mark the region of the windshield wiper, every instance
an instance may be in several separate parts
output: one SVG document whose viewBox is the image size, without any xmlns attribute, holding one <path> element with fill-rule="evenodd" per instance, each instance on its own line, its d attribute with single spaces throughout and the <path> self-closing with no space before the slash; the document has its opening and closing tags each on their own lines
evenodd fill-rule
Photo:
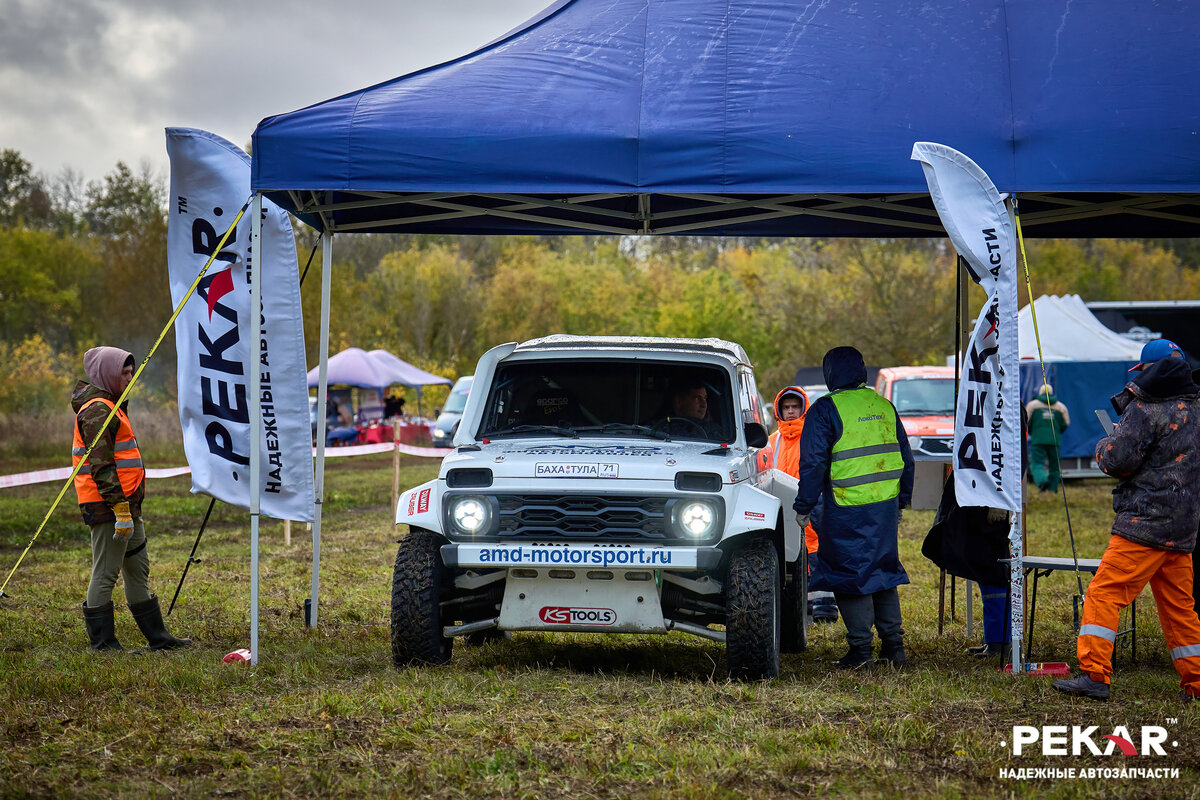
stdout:
<svg viewBox="0 0 1200 800">
<path fill-rule="evenodd" d="M 496 431 L 488 432 L 482 435 L 487 438 L 516 433 L 536 433 L 540 432 L 551 433 L 572 438 L 580 438 L 573 428 L 563 426 L 543 425 L 523 424 Z"/>
<path fill-rule="evenodd" d="M 642 434 L 654 438 L 666 441 L 670 441 L 669 435 L 666 431 L 656 429 L 643 425 L 624 423 L 609 423 L 599 426 L 588 426 L 575 429 L 581 432 L 598 432 L 623 431 Z"/>
</svg>

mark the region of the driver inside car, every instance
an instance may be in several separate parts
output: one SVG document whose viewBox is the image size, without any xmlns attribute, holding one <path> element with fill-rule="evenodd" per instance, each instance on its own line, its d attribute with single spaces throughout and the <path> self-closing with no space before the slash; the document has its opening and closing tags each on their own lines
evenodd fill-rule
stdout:
<svg viewBox="0 0 1200 800">
<path fill-rule="evenodd" d="M 671 395 L 671 411 L 662 424 L 671 434 L 687 436 L 702 436 L 706 438 L 718 438 L 722 435 L 720 426 L 709 417 L 709 392 L 705 383 L 698 379 L 682 383 Z"/>
</svg>

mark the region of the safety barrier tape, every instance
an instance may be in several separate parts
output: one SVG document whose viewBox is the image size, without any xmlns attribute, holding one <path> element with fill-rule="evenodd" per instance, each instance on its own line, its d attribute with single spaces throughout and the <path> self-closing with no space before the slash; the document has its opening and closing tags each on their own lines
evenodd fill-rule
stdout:
<svg viewBox="0 0 1200 800">
<path fill-rule="evenodd" d="M 423 457 L 433 457 L 440 458 L 452 452 L 452 448 L 443 448 L 421 447 L 404 444 L 380 443 L 331 448 L 326 448 L 326 458 L 343 457 L 390 452 L 394 449 L 404 454 Z M 33 484 L 65 480 L 72 474 L 72 468 L 47 469 L 9 475 L 0 476 L 0 489 Z M 179 467 L 146 469 L 146 475 L 150 478 L 168 478 L 190 473 L 190 467 Z"/>
</svg>

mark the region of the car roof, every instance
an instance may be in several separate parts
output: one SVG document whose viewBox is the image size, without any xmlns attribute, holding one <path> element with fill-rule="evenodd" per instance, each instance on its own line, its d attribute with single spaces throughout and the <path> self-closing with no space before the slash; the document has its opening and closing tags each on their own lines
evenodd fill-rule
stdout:
<svg viewBox="0 0 1200 800">
<path fill-rule="evenodd" d="M 599 350 L 617 354 L 653 351 L 659 353 L 700 353 L 718 356 L 732 363 L 749 364 L 749 360 L 743 348 L 738 344 L 715 338 L 692 339 L 686 338 L 603 336 L 585 336 L 557 334 L 526 341 L 518 345 L 515 353 L 532 353 L 540 351 L 583 350 Z"/>
<path fill-rule="evenodd" d="M 936 378 L 954 378 L 954 368 L 947 366 L 900 366 L 896 367 L 881 368 L 880 374 L 895 379 L 900 379 L 921 377 Z"/>
</svg>

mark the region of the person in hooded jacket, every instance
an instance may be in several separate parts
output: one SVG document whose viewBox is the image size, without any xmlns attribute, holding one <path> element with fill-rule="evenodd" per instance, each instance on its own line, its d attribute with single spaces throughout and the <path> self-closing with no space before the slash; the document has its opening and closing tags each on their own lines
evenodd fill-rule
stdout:
<svg viewBox="0 0 1200 800">
<path fill-rule="evenodd" d="M 1034 397 L 1025 407 L 1028 419 L 1031 478 L 1041 491 L 1056 492 L 1061 482 L 1060 449 L 1062 434 L 1070 425 L 1069 409 L 1056 397 L 1050 384 L 1042 384 Z"/>
<path fill-rule="evenodd" d="M 759 470 L 777 469 L 793 477 L 798 477 L 800 454 L 800 439 L 804 426 L 805 415 L 809 407 L 809 398 L 804 389 L 798 386 L 788 386 L 781 390 L 775 398 L 774 407 L 778 428 L 770 435 L 767 446 L 758 452 Z M 805 530 L 806 547 L 811 555 L 817 551 L 817 535 L 811 523 Z"/>
<path fill-rule="evenodd" d="M 113 347 L 94 347 L 84 354 L 84 370 L 87 380 L 79 380 L 70 399 L 76 415 L 72 451 L 73 466 L 81 464 L 74 481 L 82 519 L 91 529 L 92 571 L 83 611 L 91 645 L 94 650 L 123 650 L 115 634 L 112 592 L 118 577 L 123 575 L 126 600 L 133 617 L 152 649 L 171 649 L 190 645 L 190 640 L 173 637 L 166 631 L 157 597 L 148 590 L 149 560 L 141 510 L 145 494 L 145 472 L 138 444 L 128 416 L 127 402 L 121 405 L 106 426 L 105 422 L 134 376 L 134 358 L 129 352 Z"/>
<path fill-rule="evenodd" d="M 1052 682 L 1055 690 L 1103 701 L 1110 697 L 1112 661 L 1120 610 L 1129 605 L 1149 581 L 1173 664 L 1181 679 L 1184 699 L 1200 699 L 1200 621 L 1194 608 L 1192 555 L 1200 513 L 1200 393 L 1181 350 L 1171 341 L 1161 339 L 1148 342 L 1143 348 L 1137 374 L 1110 402 L 1120 417 L 1111 434 L 1098 441 L 1095 458 L 1103 471 L 1119 480 L 1113 492 L 1114 519 L 1112 535 L 1086 595 L 1077 644 L 1080 674 L 1072 679 Z"/>
<path fill-rule="evenodd" d="M 774 400 L 774 410 L 778 428 L 770 436 L 766 447 L 758 452 L 759 470 L 777 469 L 793 477 L 798 478 L 800 454 L 800 439 L 804 424 L 804 419 L 810 404 L 807 392 L 800 386 L 788 386 L 781 390 Z M 838 615 L 836 603 L 833 593 L 828 591 L 810 591 L 808 597 L 808 611 L 815 623 L 836 622 Z M 819 574 L 819 566 L 817 561 L 818 537 L 814 523 L 810 521 L 804 532 L 806 547 L 809 557 L 809 579 L 816 579 Z"/>
<path fill-rule="evenodd" d="M 915 467 L 904 428 L 893 404 L 866 385 L 866 367 L 860 351 L 846 346 L 831 349 L 823 358 L 823 373 L 830 392 L 816 401 L 808 411 L 800 443 L 799 486 L 794 508 L 800 526 L 805 527 L 818 502 L 822 503 L 818 551 L 824 583 L 833 590 L 847 630 L 848 653 L 835 665 L 846 670 L 872 663 L 873 626 L 881 641 L 881 659 L 899 668 L 906 665 L 899 598 L 896 586 L 910 582 L 898 556 L 898 526 L 901 511 L 911 500 Z"/>
</svg>

